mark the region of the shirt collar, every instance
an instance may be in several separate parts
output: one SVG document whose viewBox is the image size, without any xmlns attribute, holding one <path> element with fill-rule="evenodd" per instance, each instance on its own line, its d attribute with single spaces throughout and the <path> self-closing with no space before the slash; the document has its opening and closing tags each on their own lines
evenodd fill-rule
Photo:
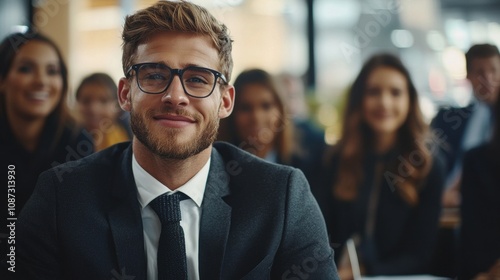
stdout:
<svg viewBox="0 0 500 280">
<path fill-rule="evenodd" d="M 142 208 L 146 207 L 149 203 L 157 197 L 165 193 L 172 193 L 180 191 L 185 194 L 194 201 L 197 206 L 201 207 L 209 171 L 211 158 L 208 159 L 206 163 L 199 172 L 194 175 L 189 181 L 174 191 L 171 190 L 156 179 L 140 166 L 133 154 L 132 159 L 132 170 L 138 191 L 138 199 Z"/>
</svg>

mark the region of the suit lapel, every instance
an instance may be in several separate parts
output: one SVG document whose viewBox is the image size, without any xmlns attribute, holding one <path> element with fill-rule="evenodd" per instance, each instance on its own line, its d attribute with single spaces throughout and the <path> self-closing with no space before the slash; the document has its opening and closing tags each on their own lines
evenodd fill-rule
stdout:
<svg viewBox="0 0 500 280">
<path fill-rule="evenodd" d="M 214 147 L 212 148 L 211 162 L 209 174 L 202 204 L 202 209 L 200 226 L 199 249 L 199 267 L 201 279 L 221 279 L 221 272 L 225 249 L 230 226 L 231 214 L 231 207 L 222 199 L 229 194 L 229 176 L 225 170 L 224 162 L 221 156 Z"/>
<path fill-rule="evenodd" d="M 131 167 L 132 159 L 132 148 L 131 144 L 123 153 L 121 157 L 121 164 L 117 170 L 112 188 L 112 195 L 113 199 L 110 205 L 110 209 L 108 213 L 108 217 L 117 257 L 118 267 L 117 272 L 123 275 L 135 276 L 135 280 L 146 279 L 147 270 L 146 265 L 142 220 L 140 210 L 140 205 L 137 199 L 137 191 Z"/>
</svg>

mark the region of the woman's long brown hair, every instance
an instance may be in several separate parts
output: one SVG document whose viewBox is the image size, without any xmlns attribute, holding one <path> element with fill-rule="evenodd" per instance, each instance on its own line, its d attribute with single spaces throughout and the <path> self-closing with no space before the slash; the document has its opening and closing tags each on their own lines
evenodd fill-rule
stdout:
<svg viewBox="0 0 500 280">
<path fill-rule="evenodd" d="M 352 200 L 357 197 L 358 189 L 364 178 L 363 163 L 373 144 L 372 131 L 363 120 L 362 105 L 366 90 L 366 82 L 373 71 L 380 67 L 388 67 L 401 73 L 406 79 L 408 87 L 410 107 L 407 118 L 397 132 L 397 143 L 395 148 L 400 155 L 397 162 L 393 162 L 388 165 L 383 175 L 384 179 L 392 182 L 395 189 L 408 204 L 413 205 L 418 204 L 418 193 L 420 185 L 429 172 L 432 160 L 429 150 L 425 145 L 428 128 L 424 121 L 419 107 L 417 92 L 412 82 L 408 71 L 397 57 L 389 54 L 380 54 L 373 57 L 366 62 L 354 82 L 349 92 L 343 121 L 342 136 L 332 152 L 340 156 L 339 171 L 333 186 L 333 195 L 342 200 Z M 397 167 L 404 158 L 405 164 L 405 174 L 401 174 L 401 169 Z M 419 160 L 414 164 L 408 164 L 416 161 L 416 154 Z"/>
<path fill-rule="evenodd" d="M 239 139 L 239 138 L 236 132 L 237 131 L 234 118 L 235 112 L 240 109 L 240 105 L 238 96 L 247 85 L 259 84 L 269 89 L 272 94 L 280 113 L 279 122 L 279 129 L 275 133 L 275 148 L 282 163 L 286 164 L 290 164 L 292 155 L 293 143 L 293 129 L 287 116 L 285 107 L 280 95 L 274 79 L 269 73 L 261 69 L 249 69 L 239 74 L 234 83 L 235 91 L 236 93 L 234 111 L 228 118 L 221 120 L 218 138 L 218 140 L 227 141 L 235 145 L 239 146 L 248 139 Z"/>
<path fill-rule="evenodd" d="M 59 60 L 59 69 L 63 84 L 61 97 L 54 109 L 46 119 L 57 124 L 51 147 L 49 148 L 49 152 L 53 151 L 58 143 L 64 129 L 64 127 L 74 128 L 76 127 L 76 123 L 70 114 L 67 104 L 68 86 L 68 71 L 60 50 L 56 44 L 49 38 L 39 33 L 30 31 L 26 33 L 15 33 L 8 36 L 4 39 L 0 45 L 0 83 L 3 83 L 11 69 L 12 63 L 19 49 L 23 47 L 27 43 L 31 41 L 41 42 L 49 45 L 53 48 L 57 55 Z M 4 94 L 0 92 L 0 112 L 5 109 L 6 104 L 5 103 Z M 73 133 L 75 133 L 77 129 L 73 129 Z"/>
</svg>

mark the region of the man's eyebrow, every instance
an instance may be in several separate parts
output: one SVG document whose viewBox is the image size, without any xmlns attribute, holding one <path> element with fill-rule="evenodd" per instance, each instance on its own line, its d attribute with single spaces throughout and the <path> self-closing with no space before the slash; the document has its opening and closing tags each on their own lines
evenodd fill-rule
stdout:
<svg viewBox="0 0 500 280">
<path fill-rule="evenodd" d="M 189 67 L 205 67 L 205 68 L 208 66 L 203 66 L 198 64 L 192 63 L 187 63 L 189 64 L 184 64 L 183 66 L 184 68 Z"/>
<path fill-rule="evenodd" d="M 210 67 L 203 65 L 202 65 L 195 63 L 183 63 L 185 64 L 181 64 L 181 68 L 194 67 L 199 67 L 210 68 Z M 165 66 L 166 66 L 173 69 L 175 67 L 173 67 L 168 63 L 163 62 L 165 61 L 155 61 L 153 62 L 145 62 L 143 63 L 148 63 L 159 64 Z"/>
</svg>

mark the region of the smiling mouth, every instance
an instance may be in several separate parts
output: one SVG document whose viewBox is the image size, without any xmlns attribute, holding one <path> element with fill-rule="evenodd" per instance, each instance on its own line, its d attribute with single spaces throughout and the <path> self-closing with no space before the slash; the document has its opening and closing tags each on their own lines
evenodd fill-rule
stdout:
<svg viewBox="0 0 500 280">
<path fill-rule="evenodd" d="M 153 119 L 161 124 L 161 125 L 172 128 L 182 128 L 195 123 L 195 120 L 191 119 L 191 118 L 179 115 L 170 115 L 167 114 L 163 115 L 158 115 L 153 117 Z"/>
<path fill-rule="evenodd" d="M 394 117 L 393 116 L 392 114 L 380 112 L 381 113 L 375 113 L 372 115 L 376 118 L 383 119 Z"/>
<path fill-rule="evenodd" d="M 44 101 L 48 99 L 49 97 L 49 93 L 47 92 L 33 92 L 31 93 L 27 96 L 31 99 L 39 101 Z"/>
</svg>

